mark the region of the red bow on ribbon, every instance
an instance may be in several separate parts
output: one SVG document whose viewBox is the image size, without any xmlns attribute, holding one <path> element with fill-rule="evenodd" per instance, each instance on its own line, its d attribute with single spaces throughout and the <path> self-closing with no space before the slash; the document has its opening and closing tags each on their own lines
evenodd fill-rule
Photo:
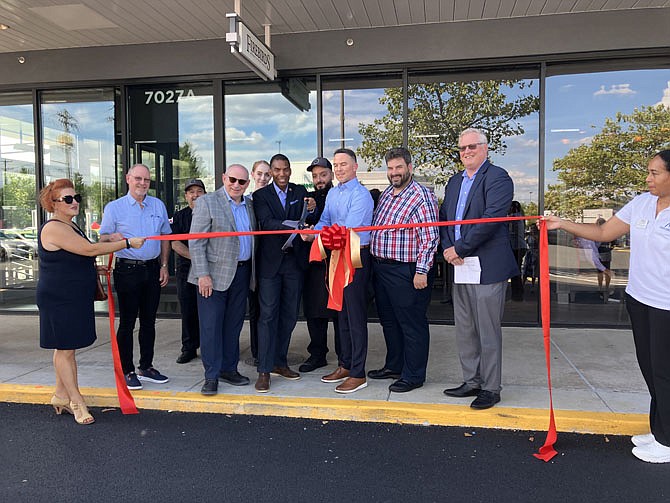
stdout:
<svg viewBox="0 0 670 503">
<path fill-rule="evenodd" d="M 324 247 L 330 250 L 341 250 L 345 248 L 347 237 L 347 228 L 339 226 L 337 223 L 332 226 L 323 228 L 320 235 Z"/>
<path fill-rule="evenodd" d="M 335 224 L 332 226 L 323 228 L 318 237 L 314 242 L 310 254 L 310 261 L 318 261 L 325 260 L 327 256 L 325 249 L 332 250 L 328 271 L 328 287 L 329 297 L 327 307 L 337 311 L 342 310 L 344 288 L 354 280 L 355 268 L 362 267 L 360 256 L 360 241 L 358 235 L 350 229 Z"/>
</svg>

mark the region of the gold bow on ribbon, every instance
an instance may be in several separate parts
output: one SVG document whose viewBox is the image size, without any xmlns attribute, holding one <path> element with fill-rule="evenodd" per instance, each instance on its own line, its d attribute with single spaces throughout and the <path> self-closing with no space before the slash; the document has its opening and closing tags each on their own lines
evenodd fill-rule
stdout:
<svg viewBox="0 0 670 503">
<path fill-rule="evenodd" d="M 350 229 L 335 224 L 332 226 L 323 228 L 312 245 L 310 253 L 310 261 L 321 261 L 327 259 L 326 249 L 331 250 L 327 287 L 329 295 L 327 308 L 338 311 L 342 310 L 344 288 L 352 282 L 354 278 L 355 268 L 362 268 L 360 253 L 360 236 Z"/>
</svg>

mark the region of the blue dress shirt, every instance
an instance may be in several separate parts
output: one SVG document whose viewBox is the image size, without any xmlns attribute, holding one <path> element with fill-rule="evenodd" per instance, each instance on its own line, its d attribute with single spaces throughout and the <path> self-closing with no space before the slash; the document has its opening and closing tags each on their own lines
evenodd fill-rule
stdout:
<svg viewBox="0 0 670 503">
<path fill-rule="evenodd" d="M 464 213 L 468 195 L 477 174 L 481 166 L 480 166 L 474 174 L 470 178 L 465 169 L 462 174 L 463 180 L 461 184 L 456 210 L 455 220 L 463 220 Z M 455 239 L 458 240 L 461 238 L 461 225 L 456 225 L 454 230 L 455 232 Z"/>
<path fill-rule="evenodd" d="M 314 228 L 318 230 L 336 223 L 341 226 L 351 228 L 371 225 L 373 215 L 374 203 L 369 191 L 359 182 L 356 177 L 344 183 L 340 184 L 328 191 L 324 210 L 319 221 Z M 370 231 L 359 232 L 361 246 L 370 244 Z"/>
<path fill-rule="evenodd" d="M 224 189 L 224 192 L 228 198 L 235 222 L 235 226 L 238 232 L 251 231 L 251 228 L 245 199 L 243 195 L 242 200 L 239 204 L 233 200 L 228 193 Z M 252 236 L 239 236 L 240 248 L 238 259 L 240 261 L 251 260 L 252 244 Z"/>
<path fill-rule="evenodd" d="M 126 195 L 107 204 L 104 209 L 100 230 L 100 234 L 106 234 L 121 233 L 125 238 L 138 237 L 147 237 L 172 233 L 166 209 L 162 201 L 146 194 L 141 206 L 130 194 Z M 149 260 L 159 257 L 161 249 L 161 242 L 157 240 L 147 240 L 141 248 L 135 249 L 124 249 L 116 252 L 116 257 L 138 260 Z"/>
</svg>

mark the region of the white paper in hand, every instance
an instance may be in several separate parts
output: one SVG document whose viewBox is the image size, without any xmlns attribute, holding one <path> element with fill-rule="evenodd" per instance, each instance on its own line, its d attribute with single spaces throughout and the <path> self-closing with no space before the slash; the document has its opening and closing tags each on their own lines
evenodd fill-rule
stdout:
<svg viewBox="0 0 670 503">
<path fill-rule="evenodd" d="M 454 265 L 454 283 L 459 284 L 480 284 L 481 271 L 481 267 L 479 259 L 477 256 L 464 257 L 464 263 L 461 265 Z"/>
</svg>

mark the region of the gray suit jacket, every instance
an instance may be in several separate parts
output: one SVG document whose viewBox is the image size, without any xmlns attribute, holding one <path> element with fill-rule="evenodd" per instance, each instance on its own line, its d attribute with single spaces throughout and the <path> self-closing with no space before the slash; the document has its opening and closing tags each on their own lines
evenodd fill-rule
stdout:
<svg viewBox="0 0 670 503">
<path fill-rule="evenodd" d="M 191 258 L 191 267 L 187 282 L 198 285 L 198 277 L 209 275 L 212 279 L 214 290 L 225 291 L 230 287 L 237 270 L 240 244 L 238 237 L 221 237 L 223 238 L 197 239 L 191 241 L 189 247 Z M 215 232 L 237 232 L 234 218 L 225 189 L 222 187 L 214 192 L 198 198 L 194 207 L 190 233 Z M 252 231 L 256 229 L 256 222 L 252 203 L 250 198 L 246 197 L 244 199 Z M 250 288 L 255 290 L 255 237 L 252 241 L 252 270 Z"/>
</svg>

